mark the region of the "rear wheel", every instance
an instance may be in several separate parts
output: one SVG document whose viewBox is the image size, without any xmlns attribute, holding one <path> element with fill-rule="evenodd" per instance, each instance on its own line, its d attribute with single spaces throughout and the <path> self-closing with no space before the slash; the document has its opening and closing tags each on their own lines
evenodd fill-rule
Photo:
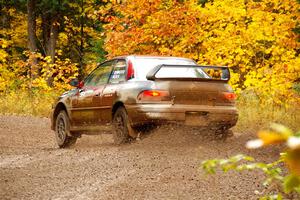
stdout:
<svg viewBox="0 0 300 200">
<path fill-rule="evenodd" d="M 69 118 L 65 111 L 63 109 L 58 115 L 56 119 L 56 123 L 55 130 L 56 140 L 59 147 L 60 148 L 67 148 L 75 144 L 78 137 L 70 136 L 70 125 Z"/>
<path fill-rule="evenodd" d="M 119 107 L 116 111 L 113 117 L 113 135 L 114 143 L 117 144 L 121 144 L 130 142 L 133 139 L 137 137 L 137 135 L 130 125 L 128 116 L 126 111 L 124 107 Z"/>
</svg>

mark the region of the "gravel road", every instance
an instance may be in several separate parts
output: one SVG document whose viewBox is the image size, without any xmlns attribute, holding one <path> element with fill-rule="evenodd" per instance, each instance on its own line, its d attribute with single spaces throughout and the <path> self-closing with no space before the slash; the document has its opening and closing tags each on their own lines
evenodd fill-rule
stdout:
<svg viewBox="0 0 300 200">
<path fill-rule="evenodd" d="M 254 191 L 263 191 L 260 181 L 264 178 L 261 173 L 253 172 L 232 172 L 225 174 L 219 173 L 213 176 L 208 176 L 199 168 L 201 161 L 206 159 L 221 158 L 243 153 L 257 157 L 259 161 L 271 161 L 278 156 L 279 149 L 272 150 L 268 148 L 252 151 L 245 149 L 244 145 L 247 140 L 255 137 L 255 133 L 250 131 L 236 134 L 225 142 L 214 141 L 204 132 L 176 126 L 166 126 L 158 128 L 141 140 L 128 145 L 114 146 L 111 135 L 84 136 L 78 140 L 76 145 L 70 149 L 58 149 L 55 143 L 54 134 L 50 129 L 50 121 L 46 118 L 15 116 L 0 116 L 0 199 L 202 199 L 206 200 L 227 199 L 258 199 Z"/>
</svg>

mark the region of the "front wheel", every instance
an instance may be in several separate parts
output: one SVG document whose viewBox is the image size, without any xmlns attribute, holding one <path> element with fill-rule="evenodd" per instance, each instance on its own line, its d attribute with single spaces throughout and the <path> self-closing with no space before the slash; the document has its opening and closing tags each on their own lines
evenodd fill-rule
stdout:
<svg viewBox="0 0 300 200">
<path fill-rule="evenodd" d="M 70 136 L 70 125 L 69 118 L 65 111 L 63 109 L 58 115 L 56 119 L 56 123 L 55 130 L 56 140 L 59 147 L 60 148 L 67 148 L 75 144 L 77 139 L 77 137 Z"/>
<path fill-rule="evenodd" d="M 126 111 L 124 107 L 119 107 L 115 113 L 113 117 L 113 135 L 114 143 L 117 144 L 121 144 L 130 142 L 132 139 L 136 138 L 136 136 L 135 132 L 132 128 L 129 122 L 129 119 Z"/>
</svg>

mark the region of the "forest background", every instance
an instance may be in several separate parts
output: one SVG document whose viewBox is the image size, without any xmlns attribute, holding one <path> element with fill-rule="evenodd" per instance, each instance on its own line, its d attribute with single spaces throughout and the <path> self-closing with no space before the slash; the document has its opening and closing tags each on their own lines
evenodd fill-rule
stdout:
<svg viewBox="0 0 300 200">
<path fill-rule="evenodd" d="M 261 127 L 272 121 L 284 124 L 299 131 L 300 110 L 300 1 L 290 0 L 132 0 L 0 0 L 0 113 L 7 114 L 18 114 L 48 116 L 54 99 L 62 92 L 71 88 L 68 83 L 73 78 L 77 77 L 82 78 L 92 70 L 98 63 L 115 56 L 131 54 L 147 55 L 179 56 L 193 59 L 202 65 L 217 65 L 230 67 L 232 76 L 230 83 L 239 97 L 237 104 L 240 111 L 240 117 L 237 129 L 243 129 L 251 127 Z"/>
</svg>

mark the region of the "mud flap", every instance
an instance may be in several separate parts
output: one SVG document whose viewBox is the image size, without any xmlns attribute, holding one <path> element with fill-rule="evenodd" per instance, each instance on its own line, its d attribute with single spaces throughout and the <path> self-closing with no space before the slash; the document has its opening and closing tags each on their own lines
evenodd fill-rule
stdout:
<svg viewBox="0 0 300 200">
<path fill-rule="evenodd" d="M 129 119 L 127 122 L 128 135 L 133 138 L 135 138 L 133 139 L 137 138 L 138 134 L 132 127 L 130 124 L 131 120 Z"/>
</svg>

